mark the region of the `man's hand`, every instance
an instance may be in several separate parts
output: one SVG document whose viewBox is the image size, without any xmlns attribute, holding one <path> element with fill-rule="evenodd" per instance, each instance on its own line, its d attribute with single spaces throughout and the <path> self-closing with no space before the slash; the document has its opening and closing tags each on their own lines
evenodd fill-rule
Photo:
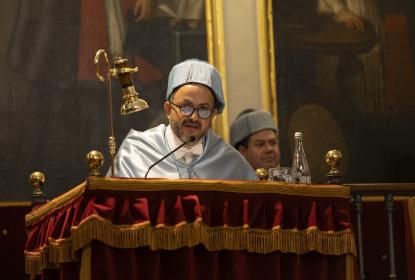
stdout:
<svg viewBox="0 0 415 280">
<path fill-rule="evenodd" d="M 133 14 L 136 22 L 140 21 L 147 20 L 154 18 L 156 13 L 157 7 L 157 0 L 136 0 L 136 4 L 135 5 Z"/>
<path fill-rule="evenodd" d="M 344 25 L 348 28 L 355 29 L 359 31 L 364 31 L 364 26 L 363 19 L 360 17 L 356 15 L 345 9 L 340 11 L 335 15 L 335 20 L 340 23 Z"/>
</svg>

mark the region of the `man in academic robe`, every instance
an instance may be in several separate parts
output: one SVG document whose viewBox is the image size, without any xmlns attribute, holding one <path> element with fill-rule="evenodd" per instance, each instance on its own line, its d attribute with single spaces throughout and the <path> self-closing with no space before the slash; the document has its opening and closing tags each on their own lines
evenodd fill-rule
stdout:
<svg viewBox="0 0 415 280">
<path fill-rule="evenodd" d="M 231 137 L 231 144 L 244 156 L 254 169 L 263 168 L 267 169 L 279 166 L 280 162 L 280 155 L 278 131 L 270 113 L 265 111 L 252 109 L 246 109 L 240 113 L 232 124 L 230 133 Z"/>
<path fill-rule="evenodd" d="M 213 133 L 210 127 L 213 118 L 222 112 L 225 107 L 220 73 L 214 67 L 206 62 L 194 59 L 190 59 L 175 65 L 170 72 L 164 110 L 169 121 L 168 125 L 163 124 L 142 132 L 131 130 L 123 142 L 117 154 L 115 161 L 115 170 L 114 175 L 119 177 L 142 178 L 148 173 L 148 178 L 185 178 L 259 180 L 256 173 L 245 159 L 230 145 L 226 143 L 218 136 Z M 157 164 L 149 170 L 150 166 L 182 144 L 190 140 L 190 142 Z"/>
</svg>

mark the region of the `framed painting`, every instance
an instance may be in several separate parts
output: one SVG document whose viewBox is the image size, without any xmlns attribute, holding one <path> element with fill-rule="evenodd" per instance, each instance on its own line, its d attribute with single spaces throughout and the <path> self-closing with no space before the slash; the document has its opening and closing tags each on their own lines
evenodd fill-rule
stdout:
<svg viewBox="0 0 415 280">
<path fill-rule="evenodd" d="M 91 150 L 100 150 L 108 159 L 107 144 L 109 132 L 107 120 L 107 105 L 105 85 L 99 82 L 96 76 L 93 59 L 98 49 L 105 49 L 111 59 L 120 56 L 127 59 L 130 67 L 139 66 L 138 74 L 133 75 L 135 87 L 141 97 L 148 102 L 150 109 L 127 116 L 120 116 L 121 96 L 119 84 L 113 79 L 113 105 L 116 143 L 118 147 L 130 128 L 144 130 L 166 121 L 163 110 L 168 74 L 173 65 L 188 58 L 208 59 L 207 32 L 213 31 L 211 1 L 198 0 L 162 1 L 124 0 L 90 0 L 57 2 L 53 1 L 2 1 L 0 15 L 2 20 L 0 44 L 2 72 L 0 76 L 0 99 L 2 132 L 0 136 L 1 154 L 0 173 L 4 175 L 1 188 L 0 200 L 13 200 L 30 196 L 30 187 L 27 182 L 27 175 L 38 169 L 46 174 L 46 197 L 53 197 L 80 182 L 88 175 L 88 169 L 84 162 L 85 155 Z M 104 174 L 108 168 L 109 159 L 101 170 Z"/>
<path fill-rule="evenodd" d="M 415 54 L 415 6 L 413 1 L 405 0 L 388 1 L 354 0 L 323 0 L 315 1 L 295 0 L 291 1 L 275 0 L 273 4 L 274 34 L 275 41 L 277 93 L 282 160 L 284 165 L 290 165 L 294 131 L 303 131 L 305 148 L 311 167 L 312 176 L 315 182 L 324 182 L 327 171 L 324 158 L 327 151 L 333 149 L 340 150 L 343 154 L 343 162 L 340 168 L 345 175 L 345 182 L 415 182 L 415 146 L 413 142 L 415 132 L 412 128 L 415 120 L 415 74 L 414 70 Z"/>
</svg>

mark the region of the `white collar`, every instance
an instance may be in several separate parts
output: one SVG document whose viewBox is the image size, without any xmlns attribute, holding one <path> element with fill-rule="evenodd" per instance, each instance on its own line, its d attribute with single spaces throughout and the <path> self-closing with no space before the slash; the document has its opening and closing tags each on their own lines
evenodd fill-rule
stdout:
<svg viewBox="0 0 415 280">
<path fill-rule="evenodd" d="M 188 164 L 192 161 L 194 156 L 200 156 L 203 152 L 203 139 L 199 139 L 196 143 L 191 146 L 185 146 L 179 149 L 175 152 L 174 153 L 175 158 L 183 160 Z M 171 150 L 173 150 L 183 143 L 183 141 L 175 135 L 169 124 L 166 128 L 166 139 Z"/>
</svg>

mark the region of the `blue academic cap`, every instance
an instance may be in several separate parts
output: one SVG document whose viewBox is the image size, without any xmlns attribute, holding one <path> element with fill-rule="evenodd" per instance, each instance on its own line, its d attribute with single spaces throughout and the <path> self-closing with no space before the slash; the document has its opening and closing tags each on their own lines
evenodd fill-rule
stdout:
<svg viewBox="0 0 415 280">
<path fill-rule="evenodd" d="M 192 83 L 196 83 L 201 84 L 210 88 L 215 98 L 215 108 L 217 109 L 218 113 L 222 113 L 225 106 L 221 79 L 220 75 L 218 71 L 215 67 L 208 63 L 204 61 L 196 59 L 189 59 L 175 65 L 170 72 L 168 82 L 167 92 L 166 96 L 166 100 L 168 100 L 173 92 L 178 88 L 186 84 Z"/>
<path fill-rule="evenodd" d="M 271 129 L 278 133 L 278 130 L 273 120 L 271 113 L 261 110 L 255 110 L 245 114 L 241 114 L 236 120 L 234 120 L 231 126 L 230 139 L 231 145 L 234 146 L 238 143 L 242 141 L 247 137 L 255 133 L 267 129 Z"/>
</svg>

